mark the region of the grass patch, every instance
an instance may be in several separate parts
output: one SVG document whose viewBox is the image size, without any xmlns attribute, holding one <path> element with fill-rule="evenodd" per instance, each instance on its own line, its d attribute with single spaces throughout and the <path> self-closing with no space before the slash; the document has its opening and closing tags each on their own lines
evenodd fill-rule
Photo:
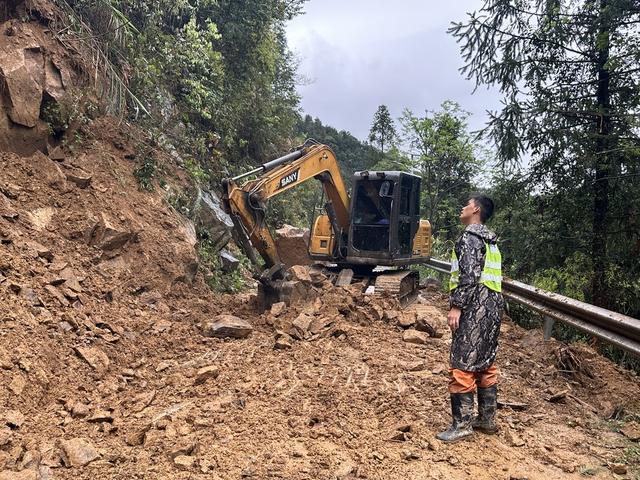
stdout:
<svg viewBox="0 0 640 480">
<path fill-rule="evenodd" d="M 158 166 L 156 161 L 149 155 L 145 155 L 140 162 L 138 166 L 134 171 L 134 175 L 139 185 L 140 189 L 148 191 L 152 191 L 155 189 L 154 180 L 158 174 Z"/>
<path fill-rule="evenodd" d="M 581 468 L 579 472 L 581 476 L 594 476 L 598 473 L 598 469 L 594 467 L 586 466 Z"/>
</svg>

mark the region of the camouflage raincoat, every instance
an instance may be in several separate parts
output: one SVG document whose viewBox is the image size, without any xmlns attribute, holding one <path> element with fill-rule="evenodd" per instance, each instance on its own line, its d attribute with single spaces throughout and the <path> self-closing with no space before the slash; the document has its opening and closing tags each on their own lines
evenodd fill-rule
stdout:
<svg viewBox="0 0 640 480">
<path fill-rule="evenodd" d="M 504 304 L 502 294 L 494 291 L 479 283 L 485 260 L 485 243 L 496 243 L 497 236 L 482 224 L 473 224 L 467 226 L 454 246 L 459 262 L 459 284 L 450 294 L 450 306 L 462 309 L 459 325 L 453 336 L 450 358 L 451 368 L 473 372 L 486 370 L 494 363 L 497 351 L 499 331 Z"/>
</svg>

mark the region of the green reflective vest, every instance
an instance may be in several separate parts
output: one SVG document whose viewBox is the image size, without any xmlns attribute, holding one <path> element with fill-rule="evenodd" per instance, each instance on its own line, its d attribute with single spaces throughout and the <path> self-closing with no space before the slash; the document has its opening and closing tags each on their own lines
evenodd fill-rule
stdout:
<svg viewBox="0 0 640 480">
<path fill-rule="evenodd" d="M 485 243 L 486 252 L 485 257 L 485 261 L 479 283 L 485 285 L 490 289 L 497 292 L 501 292 L 502 273 L 501 268 L 501 254 L 496 244 L 491 244 Z M 453 249 L 451 259 L 451 269 L 449 285 L 449 291 L 454 290 L 459 285 L 459 264 L 455 249 Z"/>
</svg>

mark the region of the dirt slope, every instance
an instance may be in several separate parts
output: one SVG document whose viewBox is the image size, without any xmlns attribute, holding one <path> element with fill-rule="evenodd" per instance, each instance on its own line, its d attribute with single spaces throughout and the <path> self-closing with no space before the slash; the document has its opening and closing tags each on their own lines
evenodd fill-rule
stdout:
<svg viewBox="0 0 640 480">
<path fill-rule="evenodd" d="M 193 269 L 195 257 L 191 233 L 158 193 L 137 191 L 126 131 L 106 120 L 87 126 L 95 135 L 60 163 L 39 154 L 27 158 L 2 153 L 0 277 L 0 402 L 6 425 L 0 432 L 0 478 L 221 478 L 375 478 L 578 478 L 585 473 L 613 479 L 612 464 L 631 459 L 635 446 L 604 419 L 619 406 L 629 415 L 637 412 L 640 385 L 636 378 L 594 354 L 587 346 L 574 349 L 557 362 L 558 345 L 505 321 L 499 361 L 503 369 L 501 398 L 529 405 L 525 411 L 500 410 L 501 433 L 447 447 L 432 439 L 448 422 L 446 363 L 450 338 L 444 327 L 445 297 L 424 293 L 415 313 L 445 334 L 420 345 L 404 342 L 402 324 L 413 321 L 390 301 L 362 296 L 358 284 L 346 289 L 331 287 L 326 281 L 307 286 L 309 301 L 273 313 L 256 312 L 254 295 L 222 296 L 211 293 Z M 235 340 L 204 337 L 200 324 L 226 312 L 251 321 L 255 330 L 248 338 Z M 281 331 L 294 333 L 290 348 L 273 349 Z M 565 376 L 560 370 L 573 361 L 583 374 Z M 555 404 L 546 399 L 565 389 L 569 394 Z M 67 178 L 92 178 L 84 189 Z M 198 370 L 211 366 L 209 377 Z M 306 269 L 296 271 L 304 281 Z"/>
<path fill-rule="evenodd" d="M 8 131 L 0 158 L 0 468 L 0 479 L 325 479 L 346 478 L 393 479 L 490 479 L 637 478 L 639 429 L 632 418 L 638 413 L 640 381 L 597 355 L 587 346 L 568 348 L 542 339 L 539 331 L 528 332 L 504 320 L 499 358 L 502 369 L 501 399 L 522 411 L 507 406 L 498 413 L 502 432 L 447 446 L 435 442 L 434 434 L 448 424 L 447 360 L 450 337 L 445 327 L 446 297 L 424 291 L 419 304 L 403 314 L 392 301 L 364 296 L 357 284 L 345 289 L 333 287 L 322 276 L 298 267 L 295 272 L 307 301 L 265 313 L 258 312 L 254 292 L 230 297 L 211 293 L 197 268 L 193 227 L 168 207 L 163 191 L 141 192 L 133 175 L 136 150 L 144 134 L 113 119 L 83 120 L 75 142 L 53 149 L 39 119 L 34 127 L 18 126 L 9 115 L 6 95 L 0 115 Z M 37 39 L 44 63 L 49 58 L 61 72 L 67 71 L 65 52 L 37 25 L 14 25 L 0 43 L 18 48 L 17 39 Z M 203 326 L 220 314 L 232 314 L 248 321 L 255 330 L 245 339 L 205 337 Z M 438 338 L 404 330 L 417 320 L 429 322 L 442 336 Z M 166 164 L 167 174 L 179 183 L 179 173 Z M 46 88 L 46 80 L 32 85 L 35 90 Z M 32 149 L 31 133 L 39 139 Z"/>
</svg>

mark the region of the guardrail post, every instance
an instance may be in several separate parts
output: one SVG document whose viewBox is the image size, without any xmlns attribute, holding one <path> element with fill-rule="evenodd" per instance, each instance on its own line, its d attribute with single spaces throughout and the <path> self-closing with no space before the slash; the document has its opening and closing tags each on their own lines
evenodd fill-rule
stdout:
<svg viewBox="0 0 640 480">
<path fill-rule="evenodd" d="M 555 323 L 555 321 L 552 317 L 545 316 L 544 319 L 543 332 L 545 341 L 550 339 L 552 334 L 553 327 Z"/>
</svg>

